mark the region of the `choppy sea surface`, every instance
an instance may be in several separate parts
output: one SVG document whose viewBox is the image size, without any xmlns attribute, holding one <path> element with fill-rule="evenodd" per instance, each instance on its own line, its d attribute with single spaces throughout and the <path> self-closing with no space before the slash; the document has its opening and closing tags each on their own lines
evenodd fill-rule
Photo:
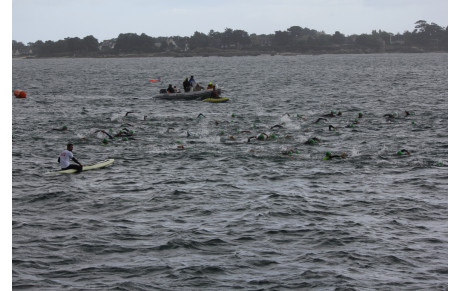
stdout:
<svg viewBox="0 0 460 291">
<path fill-rule="evenodd" d="M 231 57 L 79 59 L 13 59 L 13 88 L 27 91 L 26 99 L 12 98 L 12 253 L 12 289 L 52 290 L 448 290 L 448 54 L 432 54 L 393 54 Z M 231 99 L 226 103 L 158 100 L 151 98 L 170 83 L 180 87 L 184 78 L 191 75 L 202 84 L 213 82 L 223 89 L 222 96 Z M 57 158 L 68 142 L 74 142 L 74 156 L 85 165 L 113 157 L 116 161 L 106 168 L 74 174 L 46 175 L 59 168 Z M 110 139 L 104 145 L 105 131 L 114 135 L 126 127 L 134 136 Z M 346 158 L 323 159 L 327 151 L 335 155 L 346 153 Z M 254 138 L 265 132 L 269 138 L 262 140 Z M 163 83 L 148 81 L 162 76 Z M 324 117 L 333 110 L 336 116 Z M 314 136 L 320 141 L 308 143 Z M 69 130 L 59 131 L 65 124 Z M 404 149 L 411 153 L 399 154 Z"/>
</svg>

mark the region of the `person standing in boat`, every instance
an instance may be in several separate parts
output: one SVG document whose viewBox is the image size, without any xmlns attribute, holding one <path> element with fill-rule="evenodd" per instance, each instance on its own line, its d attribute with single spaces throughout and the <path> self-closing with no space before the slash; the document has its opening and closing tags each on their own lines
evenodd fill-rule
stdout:
<svg viewBox="0 0 460 291">
<path fill-rule="evenodd" d="M 183 83 L 184 90 L 185 92 L 189 92 L 191 87 L 190 88 L 190 83 L 188 79 L 189 78 L 186 78 Z"/>
<path fill-rule="evenodd" d="M 189 80 L 190 86 L 191 88 L 192 86 L 192 88 L 196 86 L 197 83 L 196 82 L 194 79 L 194 76 L 192 75 Z"/>
</svg>

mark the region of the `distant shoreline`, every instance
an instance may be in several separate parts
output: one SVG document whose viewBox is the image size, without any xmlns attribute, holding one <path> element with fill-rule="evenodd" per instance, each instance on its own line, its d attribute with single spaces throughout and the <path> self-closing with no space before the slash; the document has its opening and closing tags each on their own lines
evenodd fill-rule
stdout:
<svg viewBox="0 0 460 291">
<path fill-rule="evenodd" d="M 441 50 L 437 51 L 425 51 L 419 48 L 413 48 L 409 49 L 405 48 L 403 49 L 395 49 L 378 52 L 374 51 L 368 51 L 360 49 L 347 50 L 329 51 L 298 52 L 278 52 L 256 51 L 249 51 L 231 50 L 207 52 L 172 52 L 174 51 L 166 52 L 151 53 L 123 54 L 96 54 L 98 55 L 90 54 L 86 55 L 84 54 L 72 56 L 65 55 L 61 56 L 13 56 L 13 59 L 36 59 L 59 58 L 131 58 L 154 57 L 173 57 L 177 58 L 198 57 L 228 57 L 261 56 L 286 56 L 309 55 L 325 55 L 329 54 L 333 55 L 344 54 L 383 54 L 406 53 L 410 54 L 413 53 L 448 53 L 448 51 Z"/>
</svg>

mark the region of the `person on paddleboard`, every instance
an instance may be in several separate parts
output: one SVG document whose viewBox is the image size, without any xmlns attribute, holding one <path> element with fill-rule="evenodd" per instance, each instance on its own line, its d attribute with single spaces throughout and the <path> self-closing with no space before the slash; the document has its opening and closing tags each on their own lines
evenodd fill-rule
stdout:
<svg viewBox="0 0 460 291">
<path fill-rule="evenodd" d="M 68 143 L 67 146 L 66 150 L 63 151 L 58 158 L 58 163 L 59 161 L 62 170 L 72 169 L 76 169 L 78 172 L 82 171 L 83 166 L 80 162 L 75 159 L 72 152 L 73 148 L 73 143 Z M 70 164 L 70 160 L 71 160 L 78 164 L 79 165 L 74 164 Z"/>
</svg>

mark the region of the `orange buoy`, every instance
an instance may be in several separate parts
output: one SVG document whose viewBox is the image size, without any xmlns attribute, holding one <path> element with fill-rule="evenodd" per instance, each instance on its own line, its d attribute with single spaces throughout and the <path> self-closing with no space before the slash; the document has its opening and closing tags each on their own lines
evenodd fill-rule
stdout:
<svg viewBox="0 0 460 291">
<path fill-rule="evenodd" d="M 15 91 L 14 89 L 14 95 L 18 98 L 26 98 L 26 92 L 21 90 L 16 89 Z"/>
</svg>

